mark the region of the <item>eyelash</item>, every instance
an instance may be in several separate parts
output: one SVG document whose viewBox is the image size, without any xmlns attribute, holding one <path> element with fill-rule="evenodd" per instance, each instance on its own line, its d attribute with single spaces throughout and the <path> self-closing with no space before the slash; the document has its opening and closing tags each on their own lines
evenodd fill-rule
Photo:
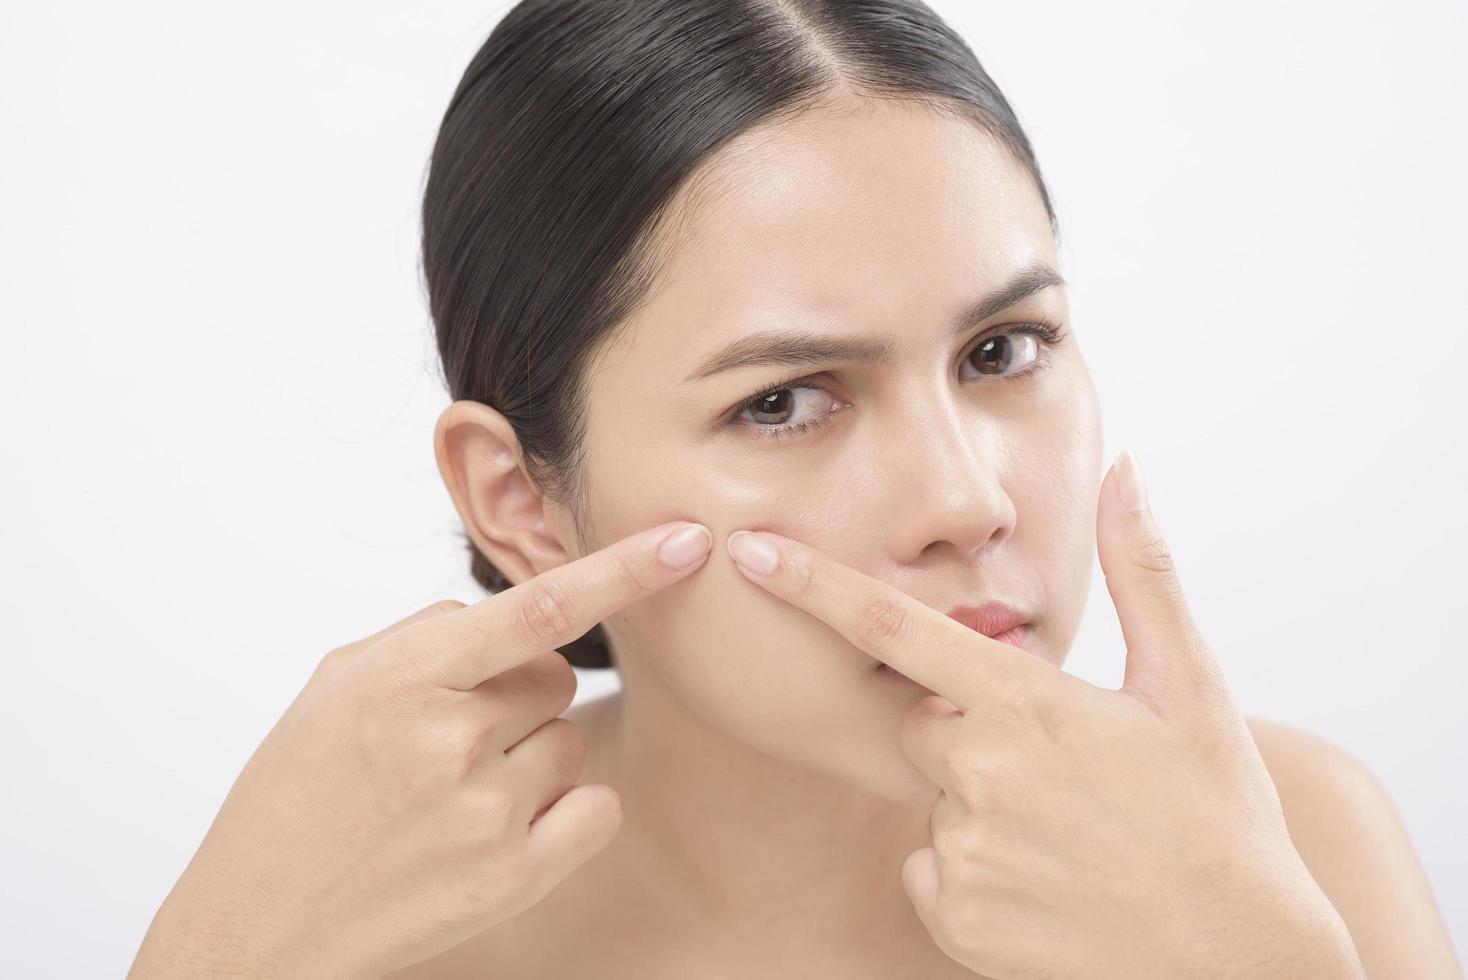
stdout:
<svg viewBox="0 0 1468 980">
<path fill-rule="evenodd" d="M 813 420 L 776 426 L 739 422 L 739 416 L 753 403 L 785 390 L 795 388 L 812 388 L 830 393 L 829 388 L 810 377 L 798 376 L 766 388 L 742 400 L 724 424 L 728 428 L 753 430 L 756 437 L 777 440 L 789 438 L 824 425 L 841 410 L 829 412 Z M 1022 334 L 1035 335 L 1043 341 L 1042 350 L 1033 362 L 1021 371 L 999 378 L 1000 383 L 1020 380 L 1049 367 L 1051 351 L 1065 340 L 1059 327 L 1048 322 L 1033 322 L 1014 326 L 984 338 Z"/>
</svg>

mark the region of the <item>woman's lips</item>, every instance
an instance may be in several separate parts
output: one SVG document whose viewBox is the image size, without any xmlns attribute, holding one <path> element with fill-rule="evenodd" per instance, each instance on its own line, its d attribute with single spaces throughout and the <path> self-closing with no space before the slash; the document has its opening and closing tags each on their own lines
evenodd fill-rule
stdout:
<svg viewBox="0 0 1468 980">
<path fill-rule="evenodd" d="M 996 635 L 992 639 L 1023 649 L 1028 635 L 1029 628 L 1028 623 L 1024 623 Z"/>
<path fill-rule="evenodd" d="M 956 605 L 945 614 L 951 618 L 974 630 L 991 637 L 995 637 L 1027 622 L 1029 616 L 997 600 L 978 606 L 964 604 Z"/>
</svg>

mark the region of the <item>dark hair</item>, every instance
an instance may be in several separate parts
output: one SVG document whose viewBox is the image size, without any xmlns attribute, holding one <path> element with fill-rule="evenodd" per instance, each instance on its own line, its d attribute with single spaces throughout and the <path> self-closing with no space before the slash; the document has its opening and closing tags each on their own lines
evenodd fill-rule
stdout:
<svg viewBox="0 0 1468 980">
<path fill-rule="evenodd" d="M 1055 232 L 1056 216 L 1029 143 L 1008 103 L 961 37 L 919 0 L 522 0 L 499 21 L 467 67 L 445 111 L 431 157 L 422 211 L 422 263 L 445 381 L 453 400 L 478 400 L 503 414 L 517 433 L 525 469 L 547 497 L 581 511 L 586 364 L 647 296 L 667 245 L 662 226 L 670 197 L 712 152 L 756 123 L 798 114 L 844 89 L 871 98 L 895 99 L 966 118 L 1003 143 L 1034 178 Z M 600 624 L 561 651 L 574 667 L 615 666 Z M 466 537 L 474 579 L 493 593 L 511 584 Z"/>
</svg>

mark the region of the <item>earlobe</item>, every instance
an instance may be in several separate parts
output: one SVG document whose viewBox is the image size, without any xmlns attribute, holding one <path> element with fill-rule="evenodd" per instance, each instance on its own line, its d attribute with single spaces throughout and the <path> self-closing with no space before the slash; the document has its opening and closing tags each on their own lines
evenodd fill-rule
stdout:
<svg viewBox="0 0 1468 980">
<path fill-rule="evenodd" d="M 519 442 L 513 428 L 501 413 L 482 403 L 461 399 L 449 405 L 438 418 L 434 435 L 434 452 L 441 476 L 468 535 L 483 554 L 515 585 L 565 562 L 570 558 L 556 531 L 546 522 L 544 493 L 533 483 L 521 462 Z"/>
</svg>

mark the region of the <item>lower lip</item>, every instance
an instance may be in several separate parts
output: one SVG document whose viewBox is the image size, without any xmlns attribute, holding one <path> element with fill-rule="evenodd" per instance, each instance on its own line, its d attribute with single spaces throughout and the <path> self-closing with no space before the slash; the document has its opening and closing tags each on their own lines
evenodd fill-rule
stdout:
<svg viewBox="0 0 1468 980">
<path fill-rule="evenodd" d="M 996 635 L 991 639 L 1022 649 L 1029 631 L 1029 624 L 1025 623 Z M 877 672 L 913 684 L 917 683 L 906 676 L 894 670 L 886 664 L 878 661 Z"/>
</svg>

